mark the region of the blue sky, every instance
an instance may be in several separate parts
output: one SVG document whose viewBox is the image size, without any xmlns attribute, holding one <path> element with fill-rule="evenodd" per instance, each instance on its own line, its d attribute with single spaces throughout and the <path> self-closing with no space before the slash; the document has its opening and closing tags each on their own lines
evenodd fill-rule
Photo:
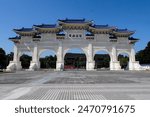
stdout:
<svg viewBox="0 0 150 117">
<path fill-rule="evenodd" d="M 72 18 L 85 18 L 89 20 L 93 20 L 97 24 L 108 24 L 113 26 L 117 26 L 119 28 L 127 28 L 131 30 L 136 30 L 136 32 L 133 36 L 140 39 L 140 41 L 135 45 L 136 51 L 142 50 L 141 49 L 145 48 L 146 45 L 149 40 L 150 42 L 150 1 L 148 0 L 0 0 L 0 47 L 2 47 L 8 54 L 13 48 L 13 43 L 8 40 L 9 37 L 16 36 L 16 34 L 11 30 L 14 28 L 28 27 L 32 27 L 33 24 L 52 23 L 57 23 L 57 19 Z"/>
</svg>

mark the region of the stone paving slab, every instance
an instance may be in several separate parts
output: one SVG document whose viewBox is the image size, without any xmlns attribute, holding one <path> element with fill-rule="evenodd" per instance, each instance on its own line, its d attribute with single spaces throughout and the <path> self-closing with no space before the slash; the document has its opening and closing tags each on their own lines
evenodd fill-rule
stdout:
<svg viewBox="0 0 150 117">
<path fill-rule="evenodd" d="M 65 71 L 61 72 L 47 71 L 35 71 L 31 72 L 27 71 L 19 71 L 21 72 L 12 73 L 0 74 L 0 100 L 4 99 L 11 100 L 9 99 L 22 100 L 109 100 L 117 100 L 115 99 L 124 100 L 138 99 L 142 100 L 149 99 L 150 101 L 150 72 L 148 71 L 140 71 L 136 72 L 126 71 L 95 71 L 91 72 L 85 71 Z"/>
</svg>

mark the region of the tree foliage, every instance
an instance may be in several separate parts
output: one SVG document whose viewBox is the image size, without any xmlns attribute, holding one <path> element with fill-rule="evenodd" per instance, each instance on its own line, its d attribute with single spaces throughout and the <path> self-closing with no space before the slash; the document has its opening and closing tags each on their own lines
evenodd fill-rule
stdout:
<svg viewBox="0 0 150 117">
<path fill-rule="evenodd" d="M 43 58 L 40 58 L 40 67 L 43 68 L 56 68 L 56 62 L 57 58 L 56 55 L 54 56 L 47 56 Z"/>
<path fill-rule="evenodd" d="M 6 55 L 5 51 L 1 48 L 0 49 L 0 69 L 2 69 L 6 68 Z"/>
<path fill-rule="evenodd" d="M 26 54 L 23 54 L 20 58 L 21 64 L 23 69 L 28 69 L 30 65 L 30 61 L 32 60 L 32 57 Z"/>
<path fill-rule="evenodd" d="M 119 55 L 118 58 L 119 62 L 120 60 L 120 65 L 122 69 L 127 69 L 129 60 L 129 57 L 125 55 Z"/>
<path fill-rule="evenodd" d="M 150 64 L 150 41 L 149 41 L 146 47 L 144 47 L 146 48 L 140 51 L 136 54 L 136 58 L 140 63 L 141 64 Z"/>
<path fill-rule="evenodd" d="M 110 56 L 107 54 L 96 54 L 94 58 L 95 62 L 95 67 L 96 69 L 101 68 L 109 68 L 110 60 Z"/>
</svg>

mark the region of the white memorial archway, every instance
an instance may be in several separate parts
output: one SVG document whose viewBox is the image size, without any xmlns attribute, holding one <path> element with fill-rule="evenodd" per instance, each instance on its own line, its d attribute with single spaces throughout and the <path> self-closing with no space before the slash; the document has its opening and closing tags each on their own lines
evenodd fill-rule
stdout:
<svg viewBox="0 0 150 117">
<path fill-rule="evenodd" d="M 119 70 L 121 69 L 120 64 L 117 58 L 118 58 L 118 54 L 121 52 L 126 52 L 128 53 L 130 58 L 129 65 L 129 70 L 140 70 L 141 68 L 138 61 L 135 60 L 135 54 L 134 45 L 138 40 L 134 38 L 130 37 L 135 32 L 125 29 L 119 29 L 115 27 L 107 25 L 99 25 L 93 24 L 93 21 L 89 21 L 84 19 L 65 19 L 63 20 L 58 20 L 58 24 L 49 24 L 35 25 L 34 24 L 32 28 L 28 28 L 14 29 L 14 30 L 18 35 L 18 36 L 10 38 L 9 39 L 14 42 L 14 57 L 12 62 L 11 60 L 9 64 L 7 67 L 7 71 L 19 70 L 21 69 L 21 65 L 19 59 L 19 53 L 26 51 L 30 51 L 32 54 L 32 60 L 30 64 L 29 70 L 35 70 L 39 69 L 39 56 L 42 51 L 46 49 L 52 50 L 56 52 L 57 59 L 56 66 L 56 70 L 63 70 L 64 68 L 64 58 L 65 54 L 69 49 L 74 48 L 81 48 L 84 52 L 86 56 L 86 70 L 94 70 L 95 66 L 94 56 L 97 51 L 102 50 L 107 51 L 109 54 L 111 59 L 110 62 L 110 70 Z"/>
</svg>

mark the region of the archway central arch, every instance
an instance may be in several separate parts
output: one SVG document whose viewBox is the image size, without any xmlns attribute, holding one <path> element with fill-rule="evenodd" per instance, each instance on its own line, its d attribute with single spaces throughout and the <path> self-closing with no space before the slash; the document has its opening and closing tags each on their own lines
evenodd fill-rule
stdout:
<svg viewBox="0 0 150 117">
<path fill-rule="evenodd" d="M 39 67 L 42 69 L 56 69 L 56 65 L 57 57 L 55 50 L 51 49 L 43 49 L 39 51 L 38 57 L 39 63 Z"/>
<path fill-rule="evenodd" d="M 64 50 L 63 58 L 64 62 L 64 69 L 86 69 L 87 54 L 87 53 L 83 48 L 77 47 L 71 47 L 73 48 L 68 48 Z"/>
</svg>

